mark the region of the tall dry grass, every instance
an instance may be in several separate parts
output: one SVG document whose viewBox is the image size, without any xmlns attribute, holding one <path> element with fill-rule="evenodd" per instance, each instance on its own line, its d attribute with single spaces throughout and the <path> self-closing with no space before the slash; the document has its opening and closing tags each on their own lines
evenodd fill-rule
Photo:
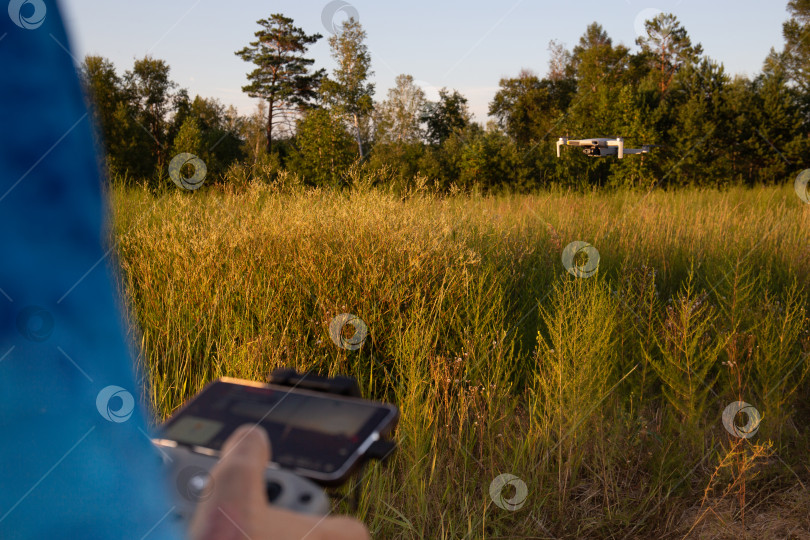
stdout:
<svg viewBox="0 0 810 540">
<path fill-rule="evenodd" d="M 121 287 L 131 306 L 148 400 L 161 421 L 211 379 L 224 375 L 262 380 L 276 366 L 354 375 L 366 396 L 393 401 L 400 407 L 399 449 L 388 467 L 371 467 L 358 513 L 377 538 L 692 538 L 721 505 L 727 529 L 742 527 L 776 495 L 808 483 L 809 362 L 810 209 L 788 188 L 597 194 L 550 192 L 522 196 L 436 195 L 424 187 L 401 196 L 368 187 L 342 192 L 307 190 L 283 177 L 272 185 L 248 182 L 240 189 L 206 188 L 194 193 L 116 188 L 111 191 L 116 246 L 122 268 Z M 755 437 L 733 438 L 720 422 L 724 407 L 737 399 L 755 405 L 764 418 Z M 571 276 L 560 261 L 564 246 L 577 239 L 593 244 L 601 255 L 597 274 L 587 278 Z M 369 328 L 361 349 L 339 349 L 329 336 L 329 322 L 341 312 L 358 315 Z M 489 493 L 490 482 L 504 472 L 520 477 L 529 491 L 523 507 L 512 512 L 495 505 Z"/>
</svg>

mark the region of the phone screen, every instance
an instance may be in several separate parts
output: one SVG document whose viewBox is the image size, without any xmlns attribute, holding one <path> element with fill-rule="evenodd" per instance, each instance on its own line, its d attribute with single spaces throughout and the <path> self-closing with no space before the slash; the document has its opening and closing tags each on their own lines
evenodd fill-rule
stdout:
<svg viewBox="0 0 810 540">
<path fill-rule="evenodd" d="M 231 433 L 238 427 L 246 423 L 254 423 L 263 426 L 270 437 L 272 448 L 272 461 L 285 468 L 297 470 L 303 474 L 321 480 L 336 479 L 345 472 L 359 447 L 375 431 L 381 432 L 395 421 L 397 412 L 393 406 L 355 398 L 346 398 L 270 385 L 245 385 L 220 380 L 213 382 L 178 412 L 161 428 L 159 437 L 186 445 L 203 447 L 218 451 Z"/>
</svg>

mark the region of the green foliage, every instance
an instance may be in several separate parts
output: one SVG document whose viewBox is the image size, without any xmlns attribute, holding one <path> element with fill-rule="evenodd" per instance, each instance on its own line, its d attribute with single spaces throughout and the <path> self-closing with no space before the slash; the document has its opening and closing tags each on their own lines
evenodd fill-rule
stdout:
<svg viewBox="0 0 810 540">
<path fill-rule="evenodd" d="M 666 179 L 667 184 L 704 184 L 708 181 L 717 184 L 724 183 L 731 175 L 731 165 L 727 148 L 732 142 L 731 131 L 728 123 L 732 120 L 727 105 L 727 97 L 725 92 L 729 79 L 721 66 L 708 60 L 704 60 L 697 66 L 689 66 L 679 71 L 672 88 L 671 104 L 677 104 L 678 109 L 669 136 L 673 151 L 666 168 L 671 172 Z"/>
<path fill-rule="evenodd" d="M 751 391 L 768 415 L 768 420 L 763 427 L 764 435 L 772 437 L 782 447 L 786 446 L 786 423 L 795 409 L 799 390 L 807 379 L 810 369 L 810 321 L 803 301 L 806 291 L 795 281 L 778 293 L 770 292 L 765 295 L 754 312 L 759 320 L 753 329 L 754 339 L 750 362 Z"/>
<path fill-rule="evenodd" d="M 598 434 L 599 418 L 604 418 L 602 404 L 609 395 L 615 382 L 621 375 L 614 373 L 617 363 L 617 306 L 604 282 L 578 279 L 566 274 L 562 281 L 554 284 L 548 302 L 540 306 L 542 326 L 537 338 L 537 347 L 534 362 L 544 367 L 535 371 L 531 392 L 533 400 L 531 416 L 538 432 L 545 434 L 545 447 L 552 451 L 541 455 L 541 464 L 550 459 L 559 474 L 576 483 L 583 463 L 590 461 L 584 451 Z M 570 496 L 567 488 L 558 494 L 561 503 Z M 559 504 L 558 509 L 563 512 L 564 504 Z"/>
<path fill-rule="evenodd" d="M 412 185 L 417 177 L 426 176 L 439 179 L 438 167 L 431 163 L 430 149 L 420 142 L 397 142 L 385 143 L 378 142 L 374 146 L 367 163 L 370 170 L 385 171 L 392 171 L 391 186 L 396 192 L 402 192 Z"/>
<path fill-rule="evenodd" d="M 689 275 L 681 293 L 670 301 L 660 319 L 660 334 L 653 337 L 659 351 L 648 353 L 646 359 L 653 367 L 663 383 L 662 392 L 668 404 L 669 418 L 675 423 L 685 426 L 687 434 L 693 439 L 705 422 L 707 407 L 719 370 L 719 357 L 726 344 L 722 336 L 713 331 L 718 317 L 716 310 L 709 302 L 708 292 L 698 292 L 695 282 L 694 269 L 690 269 Z"/>
<path fill-rule="evenodd" d="M 529 172 L 523 162 L 523 154 L 515 143 L 498 129 L 481 130 L 474 124 L 465 129 L 454 133 L 441 146 L 451 173 L 447 179 L 462 188 L 468 189 L 475 186 L 486 191 L 494 191 L 506 187 L 525 189 L 529 180 Z"/>
<path fill-rule="evenodd" d="M 805 168 L 809 163 L 810 142 L 803 134 L 804 125 L 806 120 L 802 112 L 802 96 L 798 91 L 787 84 L 786 75 L 779 68 L 755 78 L 750 87 L 751 104 L 743 117 L 748 118 L 753 129 L 748 147 L 750 166 L 757 181 L 770 183 L 777 179 L 785 177 L 798 168 Z"/>
<path fill-rule="evenodd" d="M 152 179 L 155 175 L 156 163 L 154 157 L 154 142 L 145 131 L 135 116 L 136 112 L 130 103 L 123 101 L 116 105 L 114 116 L 113 128 L 109 137 L 109 151 L 108 160 L 111 171 L 115 174 L 122 174 L 141 179 L 147 178 Z"/>
<path fill-rule="evenodd" d="M 341 121 L 328 111 L 319 108 L 308 112 L 298 124 L 294 148 L 289 158 L 288 164 L 291 171 L 301 176 L 308 184 L 319 186 L 325 185 L 336 186 L 343 182 L 343 175 L 357 157 L 351 137 Z"/>
<path fill-rule="evenodd" d="M 213 175 L 217 176 L 222 174 L 228 165 L 243 158 L 241 135 L 243 121 L 232 106 L 227 109 L 217 99 L 208 99 L 196 96 L 189 108 L 188 118 L 196 119 L 200 129 L 201 144 L 200 155 L 206 162 L 209 172 Z"/>
<path fill-rule="evenodd" d="M 614 46 L 611 39 L 600 24 L 595 22 L 588 26 L 579 43 L 573 50 L 573 63 L 576 73 L 580 93 L 589 91 L 594 94 L 600 86 L 613 86 L 624 81 L 624 76 L 629 64 L 629 49 L 622 45 Z"/>
<path fill-rule="evenodd" d="M 552 122 L 562 112 L 566 109 L 570 95 L 560 97 L 553 94 L 555 83 L 548 80 L 541 81 L 534 73 L 523 70 L 516 79 L 502 79 L 499 84 L 501 88 L 495 96 L 489 108 L 489 114 L 497 119 L 500 127 L 520 145 L 526 146 L 545 137 L 553 127 Z"/>
<path fill-rule="evenodd" d="M 177 86 L 169 77 L 170 67 L 165 61 L 147 56 L 134 62 L 133 70 L 125 72 L 123 80 L 126 98 L 132 110 L 130 115 L 141 128 L 151 149 L 151 166 L 159 173 L 167 166 L 171 156 L 167 156 L 168 126 L 167 116 L 171 106 L 172 98 L 171 91 Z"/>
<path fill-rule="evenodd" d="M 426 125 L 426 139 L 433 144 L 441 144 L 454 133 L 464 129 L 471 123 L 471 116 L 467 104 L 467 99 L 455 89 L 451 94 L 445 87 L 439 91 L 439 101 L 426 103 L 421 119 Z"/>
<path fill-rule="evenodd" d="M 123 99 L 120 78 L 117 74 L 113 63 L 109 60 L 100 56 L 87 55 L 84 60 L 80 69 L 80 74 L 83 85 L 88 94 L 89 107 L 95 123 L 99 131 L 97 135 L 99 146 L 104 148 L 106 155 L 112 153 L 116 128 L 116 109 Z"/>
<path fill-rule="evenodd" d="M 637 147 L 643 144 L 654 144 L 659 142 L 655 126 L 659 111 L 650 103 L 649 94 L 640 89 L 636 89 L 630 86 L 625 86 L 620 91 L 615 105 L 619 113 L 616 118 L 617 132 L 622 133 L 626 144 L 632 147 Z M 659 154 L 635 156 L 630 159 L 624 159 L 612 165 L 608 182 L 613 187 L 650 189 L 657 181 L 663 175 L 656 163 L 661 161 Z"/>
<path fill-rule="evenodd" d="M 193 116 L 188 116 L 183 123 L 174 139 L 172 150 L 174 155 L 185 152 L 193 154 L 204 158 L 203 153 L 205 149 L 202 140 L 202 132 L 200 128 L 199 121 Z"/>
</svg>

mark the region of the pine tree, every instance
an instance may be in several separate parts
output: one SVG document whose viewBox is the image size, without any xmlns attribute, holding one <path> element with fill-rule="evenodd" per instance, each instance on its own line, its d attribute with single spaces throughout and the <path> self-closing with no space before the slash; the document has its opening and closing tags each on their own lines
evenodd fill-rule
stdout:
<svg viewBox="0 0 810 540">
<path fill-rule="evenodd" d="M 585 33 L 580 39 L 578 44 L 573 50 L 573 65 L 576 71 L 577 80 L 581 90 L 587 89 L 595 93 L 599 85 L 604 83 L 611 84 L 622 81 L 622 77 L 627 69 L 629 49 L 623 45 L 614 46 L 611 39 L 601 25 L 595 22 L 588 26 Z"/>
<path fill-rule="evenodd" d="M 640 37 L 635 41 L 641 48 L 643 54 L 648 56 L 650 66 L 658 81 L 660 92 L 665 93 L 671 84 L 674 76 L 680 67 L 686 64 L 694 64 L 703 52 L 700 44 L 693 45 L 687 32 L 682 26 L 675 15 L 667 13 L 660 13 L 654 18 L 645 22 L 646 36 Z"/>
<path fill-rule="evenodd" d="M 249 95 L 265 100 L 268 106 L 266 128 L 266 148 L 269 153 L 272 149 L 274 124 L 280 119 L 292 114 L 298 113 L 310 106 L 317 95 L 317 88 L 323 75 L 323 69 L 310 74 L 309 67 L 315 61 L 304 57 L 308 47 L 322 37 L 320 34 L 307 35 L 302 29 L 294 26 L 293 19 L 274 13 L 270 18 L 257 21 L 261 28 L 254 34 L 257 40 L 235 53 L 239 57 L 256 65 L 255 69 L 247 75 L 251 83 L 241 89 Z"/>
</svg>

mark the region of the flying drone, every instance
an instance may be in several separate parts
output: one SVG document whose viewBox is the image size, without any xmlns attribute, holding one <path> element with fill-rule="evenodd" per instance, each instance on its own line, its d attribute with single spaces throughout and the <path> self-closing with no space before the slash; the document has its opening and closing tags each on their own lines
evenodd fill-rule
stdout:
<svg viewBox="0 0 810 540">
<path fill-rule="evenodd" d="M 558 159 L 560 156 L 560 150 L 561 146 L 572 146 L 582 148 L 584 154 L 591 157 L 601 157 L 617 155 L 618 159 L 622 159 L 627 154 L 646 154 L 655 145 L 642 145 L 642 148 L 638 149 L 625 148 L 623 138 L 602 138 L 582 139 L 578 140 L 562 137 L 558 139 L 556 146 Z"/>
</svg>

